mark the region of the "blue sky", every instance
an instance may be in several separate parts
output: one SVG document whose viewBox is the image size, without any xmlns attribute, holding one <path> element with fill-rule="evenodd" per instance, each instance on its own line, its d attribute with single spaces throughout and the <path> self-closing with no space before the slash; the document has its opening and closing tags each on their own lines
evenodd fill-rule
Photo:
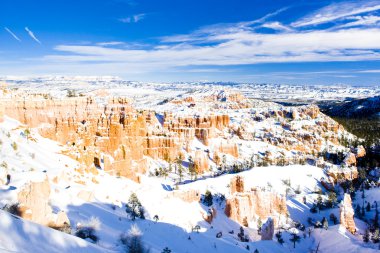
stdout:
<svg viewBox="0 0 380 253">
<path fill-rule="evenodd" d="M 0 75 L 117 75 L 129 80 L 154 81 L 197 81 L 201 80 L 216 81 L 260 82 L 302 84 L 334 84 L 341 83 L 361 85 L 380 85 L 380 0 L 335 1 L 245 0 L 110 0 L 0 0 Z"/>
</svg>

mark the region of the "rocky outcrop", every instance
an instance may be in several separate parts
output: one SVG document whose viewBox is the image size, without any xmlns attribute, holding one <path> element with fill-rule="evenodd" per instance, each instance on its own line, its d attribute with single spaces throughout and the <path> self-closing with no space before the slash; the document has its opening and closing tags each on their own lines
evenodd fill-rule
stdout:
<svg viewBox="0 0 380 253">
<path fill-rule="evenodd" d="M 336 183 L 340 180 L 352 180 L 358 178 L 358 171 L 356 167 L 348 167 L 350 168 L 345 167 L 345 168 L 334 167 L 327 170 L 327 173 L 331 180 L 329 180 Z"/>
<path fill-rule="evenodd" d="M 64 227 L 70 224 L 69 220 L 65 212 L 62 211 L 57 214 L 54 214 L 50 205 L 49 206 L 50 186 L 47 176 L 44 181 L 40 182 L 29 182 L 18 194 L 18 200 L 21 216 L 22 218 L 27 219 L 45 226 L 50 226 L 56 228 Z"/>
<path fill-rule="evenodd" d="M 354 220 L 354 209 L 353 209 L 350 195 L 346 193 L 345 195 L 344 193 L 344 198 L 340 206 L 340 218 L 341 226 L 342 226 L 347 229 L 347 230 L 353 234 L 356 232 L 356 228 Z"/>
<path fill-rule="evenodd" d="M 364 147 L 361 145 L 360 144 L 357 148 L 356 147 L 354 152 L 356 157 L 356 158 L 360 158 L 365 156 L 366 155 L 366 151 Z"/>
<path fill-rule="evenodd" d="M 0 123 L 3 122 L 4 118 L 4 106 L 0 100 Z"/>
<path fill-rule="evenodd" d="M 261 240 L 272 240 L 274 233 L 274 222 L 272 218 L 270 217 L 269 217 L 266 222 L 262 225 L 261 230 Z"/>
<path fill-rule="evenodd" d="M 236 176 L 232 178 L 230 184 L 230 189 L 231 195 L 232 195 L 238 192 L 239 193 L 243 193 L 244 191 L 244 182 L 243 178 L 239 176 Z"/>
<path fill-rule="evenodd" d="M 29 96 L 29 98 L 8 100 L 5 110 L 8 115 L 32 127 L 38 127 L 41 135 L 67 145 L 68 149 L 65 153 L 87 167 L 95 166 L 115 175 L 124 176 L 139 182 L 139 174 L 145 173 L 147 169 L 147 161 L 145 156 L 150 156 L 155 159 L 174 160 L 178 155 L 180 151 L 181 140 L 175 136 L 168 135 L 164 130 L 155 128 L 159 123 L 153 112 L 147 111 L 136 111 L 125 98 L 112 98 L 104 105 L 96 103 L 92 97 L 82 97 L 59 99 L 47 99 L 36 96 Z"/>
<path fill-rule="evenodd" d="M 343 162 L 345 166 L 355 166 L 357 161 L 356 162 L 356 158 L 355 154 L 354 154 L 350 152 L 347 154 L 346 155 L 346 156 Z"/>
<path fill-rule="evenodd" d="M 194 168 L 197 174 L 202 174 L 207 171 L 209 171 L 209 159 L 207 153 L 201 150 L 197 150 L 196 152 L 195 150 L 194 164 Z"/>
<path fill-rule="evenodd" d="M 201 117 L 197 115 L 184 117 L 176 116 L 169 112 L 164 114 L 164 118 L 163 127 L 170 132 L 177 133 L 178 137 L 182 139 L 190 140 L 194 138 L 198 138 L 203 144 L 208 145 L 210 138 L 214 138 L 217 136 L 217 132 L 221 130 L 229 125 L 230 120 L 228 115 L 215 115 L 213 114 Z"/>
<path fill-rule="evenodd" d="M 217 212 L 215 208 L 212 208 L 208 210 L 207 213 L 202 213 L 202 216 L 204 220 L 210 224 L 211 224 L 213 220 L 216 216 Z"/>
<path fill-rule="evenodd" d="M 236 158 L 240 157 L 239 156 L 239 153 L 237 144 L 234 142 L 226 140 L 221 140 L 221 141 L 215 144 L 214 147 L 214 152 L 225 153 L 223 154 L 228 154 Z"/>
<path fill-rule="evenodd" d="M 262 191 L 258 188 L 254 188 L 249 191 L 241 192 L 235 191 L 226 201 L 225 213 L 228 217 L 242 225 L 244 225 L 244 220 L 249 222 L 255 220 L 259 217 L 263 220 L 265 220 L 270 217 L 277 217 L 280 215 L 285 215 L 287 212 L 286 200 L 284 197 L 280 196 L 273 192 Z M 232 180 L 236 182 L 236 178 Z M 277 222 L 276 220 L 273 221 Z"/>
<path fill-rule="evenodd" d="M 196 190 L 175 190 L 171 192 L 168 195 L 169 198 L 173 197 L 178 198 L 184 201 L 189 203 L 194 202 L 199 202 L 201 198 L 201 194 Z"/>
</svg>

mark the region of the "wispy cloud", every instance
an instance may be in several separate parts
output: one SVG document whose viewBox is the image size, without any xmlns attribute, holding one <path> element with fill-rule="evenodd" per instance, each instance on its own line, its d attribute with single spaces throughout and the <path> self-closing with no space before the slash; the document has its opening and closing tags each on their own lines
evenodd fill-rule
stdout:
<svg viewBox="0 0 380 253">
<path fill-rule="evenodd" d="M 149 49 L 124 49 L 108 47 L 75 45 L 61 45 L 54 48 L 61 53 L 45 56 L 44 60 L 79 64 L 84 63 L 122 64 L 126 68 L 134 68 L 138 67 L 148 71 L 157 68 L 170 68 L 182 66 L 219 66 L 266 63 L 295 62 L 318 62 L 341 61 L 374 60 L 380 60 L 380 29 L 351 29 L 336 31 L 315 31 L 296 33 L 261 34 L 250 31 L 212 35 L 207 36 L 216 44 L 203 46 L 186 43 L 177 43 Z"/>
<path fill-rule="evenodd" d="M 111 41 L 107 42 L 100 42 L 95 45 L 102 46 L 116 46 L 125 45 L 125 43 L 120 41 Z"/>
<path fill-rule="evenodd" d="M 145 13 L 140 13 L 142 14 L 137 14 L 130 16 L 122 18 L 119 19 L 120 22 L 127 23 L 136 23 L 144 19 L 146 15 Z"/>
<path fill-rule="evenodd" d="M 41 44 L 40 40 L 36 37 L 34 33 L 27 27 L 25 27 L 25 29 L 31 38 L 38 43 Z"/>
<path fill-rule="evenodd" d="M 347 17 L 346 19 L 347 23 L 333 27 L 336 28 L 334 29 L 339 28 L 355 27 L 360 26 L 374 26 L 380 23 L 380 16 L 368 15 L 370 16 L 359 16 Z"/>
<path fill-rule="evenodd" d="M 22 41 L 8 28 L 6 26 L 4 29 L 15 39 L 20 42 Z"/>
<path fill-rule="evenodd" d="M 235 33 L 247 31 L 251 31 L 256 27 L 254 26 L 259 26 L 265 22 L 269 19 L 287 10 L 289 7 L 285 7 L 265 15 L 261 18 L 249 21 L 234 23 L 230 23 L 216 24 L 202 27 L 189 34 L 162 37 L 161 40 L 164 42 L 204 42 L 210 34 L 211 35 L 219 35 L 229 33 Z"/>
<path fill-rule="evenodd" d="M 358 71 L 358 73 L 380 73 L 380 69 L 374 69 L 370 70 L 366 70 Z"/>
<path fill-rule="evenodd" d="M 59 71 L 63 69 L 70 69 L 76 72 L 90 69 L 95 72 L 110 74 L 119 73 L 156 73 L 162 70 L 169 71 L 192 68 L 187 72 L 217 72 L 223 66 L 235 66 L 249 64 L 272 63 L 295 63 L 304 62 L 367 61 L 380 60 L 380 28 L 362 25 L 342 27 L 338 29 L 324 29 L 317 27 L 306 30 L 274 21 L 273 17 L 286 9 L 282 9 L 256 20 L 225 24 L 216 24 L 200 28 L 191 33 L 160 38 L 152 45 L 140 45 L 116 41 L 93 43 L 89 45 L 74 44 L 65 44 L 54 46 L 54 52 L 37 59 L 45 66 L 40 66 L 41 69 L 47 68 Z M 367 23 L 374 22 L 374 18 L 364 18 L 359 15 L 348 15 L 343 18 L 346 24 L 357 22 Z M 352 73 L 336 73 L 336 76 L 346 77 Z M 273 29 L 271 33 L 263 32 L 261 27 Z M 127 22 L 137 22 L 141 19 L 132 17 Z"/>
<path fill-rule="evenodd" d="M 264 23 L 261 27 L 268 28 L 275 30 L 284 31 L 290 32 L 294 30 L 290 28 L 277 21 L 273 22 Z"/>
<path fill-rule="evenodd" d="M 290 24 L 294 27 L 303 27 L 308 26 L 317 25 L 330 22 L 351 16 L 361 14 L 372 12 L 380 10 L 380 1 L 376 0 L 372 0 L 368 1 L 354 1 L 334 3 L 316 11 Z"/>
</svg>

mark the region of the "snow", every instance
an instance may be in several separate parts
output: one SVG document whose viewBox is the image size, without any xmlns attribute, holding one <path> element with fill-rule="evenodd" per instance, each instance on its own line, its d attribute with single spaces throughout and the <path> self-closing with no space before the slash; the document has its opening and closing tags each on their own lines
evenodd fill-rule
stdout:
<svg viewBox="0 0 380 253">
<path fill-rule="evenodd" d="M 11 186 L 3 187 L 0 196 L 3 205 L 14 202 L 17 193 L 28 180 L 41 180 L 47 174 L 51 180 L 52 192 L 49 200 L 55 210 L 63 210 L 67 213 L 73 228 L 78 224 L 86 223 L 94 217 L 99 219 L 97 234 L 100 239 L 97 245 L 92 244 L 75 237 L 19 219 L 2 212 L 1 226 L 0 231 L 1 236 L 0 246 L 8 250 L 24 251 L 32 241 L 33 247 L 33 252 L 86 252 L 109 251 L 118 252 L 123 249 L 118 240 L 119 236 L 130 229 L 132 225 L 137 224 L 142 233 L 143 243 L 154 252 L 161 252 L 163 248 L 168 247 L 174 252 L 247 252 L 246 245 L 252 250 L 257 249 L 261 252 L 291 252 L 291 244 L 288 239 L 283 246 L 273 241 L 258 241 L 246 243 L 239 242 L 235 235 L 227 233 L 232 229 L 238 232 L 240 225 L 228 219 L 223 213 L 223 206 L 216 206 L 218 214 L 212 226 L 203 220 L 202 214 L 207 213 L 207 208 L 198 202 L 188 203 L 176 198 L 169 197 L 170 192 L 163 188 L 161 178 L 143 177 L 140 185 L 124 178 L 115 178 L 101 171 L 97 177 L 99 184 L 93 184 L 89 178 L 83 177 L 85 185 L 79 184 L 67 179 L 54 183 L 51 178 L 64 172 L 74 174 L 77 162 L 61 154 L 62 148 L 59 144 L 41 137 L 33 131 L 31 135 L 36 141 L 28 140 L 19 134 L 26 129 L 16 121 L 6 117 L 5 122 L 0 124 L 1 139 L 3 140 L 1 161 L 6 161 L 12 177 Z M 284 195 L 286 188 L 282 180 L 290 179 L 292 187 L 300 187 L 305 194 L 310 193 L 324 174 L 322 170 L 316 167 L 308 165 L 295 165 L 283 167 L 275 166 L 253 168 L 240 174 L 245 180 L 247 189 L 254 186 L 268 188 L 269 182 L 272 190 Z M 184 190 L 194 189 L 204 193 L 208 188 L 211 192 L 229 195 L 229 190 L 227 186 L 234 175 L 229 174 L 218 177 L 201 180 L 178 186 Z M 133 223 L 128 217 L 124 206 L 132 192 L 135 192 L 146 210 L 146 220 L 139 220 Z M 77 193 L 83 189 L 94 193 L 94 202 L 86 202 L 78 198 Z M 307 206 L 303 206 L 303 212 L 295 215 L 294 219 L 298 220 L 307 215 Z M 248 227 L 245 232 L 252 234 L 253 238 L 257 237 L 254 229 Z M 18 147 L 17 151 L 13 150 L 10 144 L 16 140 Z M 201 226 L 199 233 L 191 231 L 196 224 Z M 219 239 L 215 236 L 218 231 L 223 231 L 223 237 Z M 153 215 L 158 215 L 160 220 L 156 223 L 153 219 Z M 29 152 L 35 152 L 35 159 L 30 158 Z M 292 202 L 288 202 L 289 210 L 293 210 Z M 193 143 L 199 148 L 203 148 L 201 143 Z M 9 232 L 9 226 L 16 228 Z M 25 169 L 33 166 L 34 170 Z"/>
<path fill-rule="evenodd" d="M 86 253 L 99 252 L 110 252 L 109 250 L 102 248 L 95 244 L 90 243 L 77 237 L 60 232 L 19 218 L 11 215 L 8 213 L 0 210 L 0 252 L 15 252 L 19 253 L 24 252 L 78 252 Z"/>
<path fill-rule="evenodd" d="M 27 182 L 43 180 L 47 175 L 51 185 L 50 203 L 55 212 L 62 210 L 67 213 L 74 233 L 77 225 L 95 222 L 99 242 L 94 244 L 76 237 L 15 217 L 0 210 L 0 251 L 9 252 L 124 252 L 119 240 L 120 235 L 127 232 L 132 228 L 141 230 L 143 243 L 154 253 L 161 253 L 163 248 L 168 247 L 174 252 L 216 252 L 220 253 L 241 252 L 253 252 L 256 248 L 261 253 L 280 252 L 292 252 L 299 253 L 310 252 L 319 246 L 319 252 L 374 252 L 376 245 L 363 243 L 360 234 L 366 229 L 363 222 L 356 220 L 359 234 L 354 236 L 341 229 L 339 225 L 329 224 L 329 230 L 315 229 L 310 238 L 300 230 L 301 240 L 294 249 L 288 231 L 283 231 L 284 244 L 280 245 L 275 238 L 271 241 L 260 241 L 255 223 L 244 229 L 253 241 L 247 243 L 238 241 L 237 235 L 240 225 L 225 216 L 223 203 L 214 203 L 217 213 L 212 225 L 203 220 L 203 216 L 209 208 L 198 202 L 188 203 L 172 196 L 172 191 L 175 187 L 172 174 L 167 179 L 147 176 L 141 176 L 141 185 L 124 178 L 113 177 L 100 169 L 98 175 L 81 174 L 76 171 L 80 166 L 78 162 L 64 155 L 65 147 L 53 141 L 41 137 L 36 130 L 31 129 L 31 138 L 27 139 L 24 132 L 27 127 L 6 116 L 5 121 L 0 124 L 0 165 L 0 179 L 4 179 L 7 173 L 12 175 L 11 185 L 0 187 L 0 207 L 17 202 L 17 194 Z M 170 111 L 177 115 L 206 115 L 210 113 L 208 106 L 195 109 L 169 103 L 158 104 L 166 99 L 184 96 L 191 94 L 196 96 L 215 94 L 222 99 L 226 97 L 229 91 L 219 89 L 225 86 L 206 83 L 181 83 L 177 84 L 128 82 L 115 77 L 53 77 L 27 78 L 5 77 L 10 87 L 19 87 L 19 93 L 45 91 L 56 97 L 65 97 L 68 89 L 74 89 L 87 94 L 94 94 L 102 88 L 111 94 L 131 97 L 136 108 L 154 108 L 158 112 Z M 316 188 L 321 188 L 321 178 L 326 178 L 326 170 L 310 165 L 290 165 L 284 166 L 255 167 L 237 174 L 244 178 L 246 189 L 257 187 L 285 195 L 288 188 L 299 189 L 301 193 L 287 195 L 287 205 L 291 221 L 299 221 L 307 226 L 308 217 L 319 220 L 333 213 L 339 218 L 339 208 L 324 210 L 314 215 L 309 210 L 317 197 L 314 192 Z M 380 93 L 380 89 L 341 87 L 267 85 L 237 84 L 231 87 L 231 91 L 240 91 L 250 98 L 264 98 L 268 100 L 306 100 L 333 99 L 345 97 L 364 97 Z M 240 155 L 244 158 L 270 151 L 275 156 L 282 152 L 288 157 L 297 156 L 294 152 L 280 148 L 259 140 L 256 136 L 264 135 L 266 128 L 273 136 L 285 134 L 289 131 L 273 119 L 252 123 L 250 116 L 276 108 L 282 108 L 282 105 L 251 99 L 255 108 L 238 110 L 225 108 L 220 111 L 231 116 L 231 125 L 246 125 L 246 132 L 254 134 L 253 140 L 245 141 L 234 138 L 239 146 Z M 193 182 L 187 178 L 186 183 L 178 185 L 179 190 L 197 190 L 202 194 L 208 190 L 215 194 L 230 195 L 229 183 L 236 174 L 225 174 L 214 178 L 210 172 L 208 176 Z M 125 206 L 131 193 L 136 193 L 146 211 L 146 220 L 131 221 L 125 211 Z M 316 124 L 317 119 L 292 121 L 291 128 L 299 130 L 300 134 L 308 132 L 302 130 L 302 126 Z M 380 194 L 377 188 L 366 191 L 366 201 L 372 202 L 380 199 Z M 150 170 L 167 166 L 166 161 L 149 159 Z M 189 144 L 191 150 L 204 150 L 209 148 L 196 139 Z M 82 199 L 77 195 L 84 191 L 94 194 L 90 202 Z M 212 146 L 221 140 L 210 138 L 210 152 L 213 152 Z M 358 192 L 355 204 L 363 202 Z M 199 234 L 191 229 L 196 225 L 200 226 Z M 218 231 L 224 235 L 220 238 L 215 238 Z M 227 163 L 232 162 L 232 157 L 226 156 Z M 373 217 L 374 209 L 366 215 Z M 156 214 L 159 218 L 157 223 L 153 218 Z M 17 148 L 12 147 L 13 142 L 17 144 Z M 305 196 L 306 204 L 302 203 Z M 215 163 L 210 163 L 216 169 Z M 229 234 L 232 229 L 235 233 Z"/>
</svg>

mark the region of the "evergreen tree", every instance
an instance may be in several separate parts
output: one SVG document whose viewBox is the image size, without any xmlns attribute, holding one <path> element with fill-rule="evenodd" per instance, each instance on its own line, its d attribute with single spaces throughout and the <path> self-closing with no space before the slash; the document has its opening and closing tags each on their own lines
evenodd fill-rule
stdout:
<svg viewBox="0 0 380 253">
<path fill-rule="evenodd" d="M 335 192 L 333 191 L 332 191 L 328 193 L 328 202 L 330 207 L 334 207 L 336 203 L 337 199 L 337 196 Z"/>
<path fill-rule="evenodd" d="M 122 234 L 120 237 L 120 241 L 125 248 L 126 252 L 131 253 L 149 253 L 149 250 L 145 248 L 143 244 L 141 239 L 142 235 L 142 233 L 139 228 L 135 225 L 133 225 L 127 234 Z"/>
<path fill-rule="evenodd" d="M 135 220 L 136 217 L 143 219 L 145 219 L 144 213 L 144 209 L 137 196 L 135 193 L 132 193 L 129 198 L 128 202 L 126 205 L 126 211 L 130 216 L 132 220 Z"/>
<path fill-rule="evenodd" d="M 163 253 L 171 253 L 171 250 L 167 247 L 165 247 L 162 252 Z"/>
<path fill-rule="evenodd" d="M 278 242 L 282 245 L 284 242 L 284 240 L 283 240 L 281 231 L 280 231 L 275 234 L 275 235 L 277 239 Z"/>
<path fill-rule="evenodd" d="M 366 206 L 366 211 L 369 212 L 370 212 L 371 208 L 369 201 Z"/>
<path fill-rule="evenodd" d="M 329 225 L 328 224 L 328 220 L 324 217 L 323 216 L 322 225 L 323 223 L 323 227 L 326 231 L 327 230 Z"/>
<path fill-rule="evenodd" d="M 213 203 L 213 198 L 212 193 L 208 190 L 207 190 L 204 196 L 203 203 L 207 206 L 211 206 Z"/>
<path fill-rule="evenodd" d="M 376 209 L 375 211 L 374 224 L 373 224 L 375 228 L 379 228 L 379 211 Z"/>
<path fill-rule="evenodd" d="M 258 249 L 255 249 L 254 253 L 259 253 Z"/>
<path fill-rule="evenodd" d="M 299 242 L 301 238 L 296 233 L 292 233 L 291 236 L 291 238 L 289 239 L 292 243 L 293 241 L 293 245 L 295 249 L 295 247 L 296 242 Z"/>
<path fill-rule="evenodd" d="M 380 240 L 379 228 L 376 228 L 372 236 L 372 240 L 374 243 L 378 243 Z"/>
<path fill-rule="evenodd" d="M 366 228 L 365 233 L 363 236 L 363 241 L 367 243 L 368 241 L 369 243 L 369 238 L 370 236 L 368 228 L 367 230 Z"/>
<path fill-rule="evenodd" d="M 355 209 L 355 215 L 359 218 L 363 217 L 362 216 L 361 213 L 361 209 L 359 205 L 357 205 Z"/>
<path fill-rule="evenodd" d="M 323 200 L 321 194 L 319 194 L 317 198 L 317 202 L 318 212 L 320 212 L 320 210 L 323 204 Z"/>
<path fill-rule="evenodd" d="M 259 217 L 257 221 L 257 226 L 258 232 L 261 232 L 262 222 L 261 218 Z"/>
</svg>

